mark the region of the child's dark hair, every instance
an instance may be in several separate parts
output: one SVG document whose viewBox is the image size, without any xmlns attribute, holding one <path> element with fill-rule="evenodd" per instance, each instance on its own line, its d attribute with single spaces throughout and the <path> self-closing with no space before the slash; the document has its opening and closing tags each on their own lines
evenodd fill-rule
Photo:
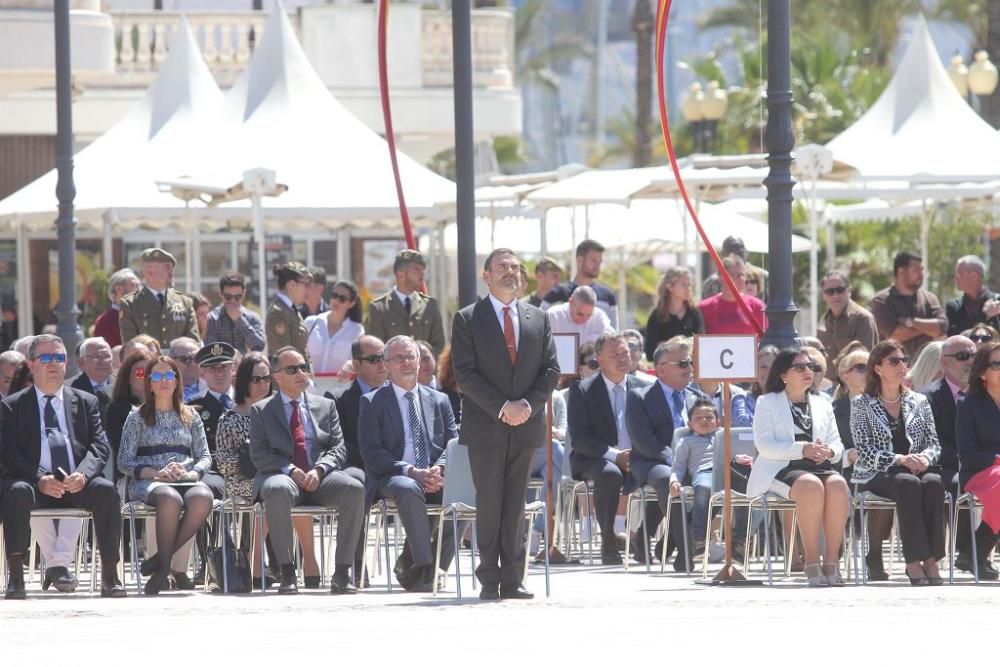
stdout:
<svg viewBox="0 0 1000 667">
<path fill-rule="evenodd" d="M 719 416 L 718 409 L 714 402 L 710 399 L 703 398 L 699 398 L 692 406 L 689 411 L 689 415 L 693 415 L 697 409 L 702 408 L 710 409 L 714 414 L 717 419 Z"/>
</svg>

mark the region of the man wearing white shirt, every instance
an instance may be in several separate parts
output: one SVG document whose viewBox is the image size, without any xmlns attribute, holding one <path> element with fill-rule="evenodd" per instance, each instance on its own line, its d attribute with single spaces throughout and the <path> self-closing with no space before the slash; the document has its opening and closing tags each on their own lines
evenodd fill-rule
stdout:
<svg viewBox="0 0 1000 667">
<path fill-rule="evenodd" d="M 580 337 L 580 345 L 594 342 L 603 333 L 613 330 L 610 320 L 603 310 L 597 308 L 597 298 L 593 288 L 586 286 L 578 286 L 566 303 L 553 306 L 547 311 L 553 334 L 577 333 Z"/>
<path fill-rule="evenodd" d="M 626 398 L 629 391 L 650 384 L 645 378 L 629 374 L 632 359 L 624 334 L 609 332 L 600 335 L 594 345 L 600 372 L 570 387 L 567 406 L 569 435 L 573 448 L 570 460 L 573 479 L 593 481 L 594 485 L 594 499 L 595 511 L 602 535 L 602 564 L 615 565 L 622 563 L 614 527 L 620 493 L 629 493 L 636 488 L 636 482 L 631 472 L 632 441 L 626 423 Z"/>
<path fill-rule="evenodd" d="M 397 336 L 387 342 L 384 353 L 389 372 L 389 384 L 361 397 L 358 436 L 362 456 L 380 494 L 396 502 L 407 536 L 403 551 L 394 568 L 398 580 L 408 591 L 431 592 L 437 568 L 447 569 L 453 555 L 452 527 L 446 522 L 442 546 L 441 562 L 435 564 L 431 525 L 426 514 L 427 503 L 440 503 L 443 486 L 447 443 L 458 434 L 447 395 L 417 383 L 420 349 L 411 337 Z"/>
</svg>

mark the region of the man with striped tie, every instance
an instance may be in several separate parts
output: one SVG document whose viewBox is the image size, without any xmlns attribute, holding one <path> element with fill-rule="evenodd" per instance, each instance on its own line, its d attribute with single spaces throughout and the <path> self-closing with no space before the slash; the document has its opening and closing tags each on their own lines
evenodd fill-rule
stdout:
<svg viewBox="0 0 1000 667">
<path fill-rule="evenodd" d="M 361 454 L 380 496 L 392 500 L 397 506 L 407 536 L 403 551 L 396 563 L 394 571 L 401 585 L 409 591 L 431 592 L 437 568 L 448 569 L 454 553 L 451 523 L 446 522 L 439 564 L 434 563 L 435 544 L 426 512 L 427 503 L 441 503 L 446 462 L 445 454 L 448 441 L 458 435 L 449 399 L 445 394 L 418 383 L 420 349 L 411 337 L 399 335 L 388 340 L 383 353 L 389 372 L 389 383 L 361 397 L 358 436 Z"/>
</svg>

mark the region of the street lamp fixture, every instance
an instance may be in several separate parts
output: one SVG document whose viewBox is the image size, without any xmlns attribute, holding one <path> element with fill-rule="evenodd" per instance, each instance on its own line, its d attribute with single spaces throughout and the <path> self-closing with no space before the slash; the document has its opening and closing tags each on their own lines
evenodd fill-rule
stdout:
<svg viewBox="0 0 1000 667">
<path fill-rule="evenodd" d="M 683 101 L 681 109 L 683 117 L 691 126 L 695 142 L 695 153 L 713 153 L 716 141 L 718 124 L 725 115 L 728 107 L 728 96 L 725 90 L 721 88 L 717 81 L 711 81 L 705 90 L 700 82 L 691 83 L 688 94 Z"/>
<path fill-rule="evenodd" d="M 967 98 L 969 88 L 969 84 L 968 80 L 969 70 L 960 54 L 956 53 L 950 60 L 947 72 L 949 77 L 962 97 Z"/>
<path fill-rule="evenodd" d="M 962 97 L 970 102 L 977 112 L 981 110 L 979 98 L 992 96 L 998 85 L 998 71 L 995 65 L 990 61 L 988 53 L 984 50 L 980 50 L 975 53 L 971 66 L 966 66 L 960 54 L 956 53 L 949 62 L 948 73 L 949 77 Z"/>
</svg>

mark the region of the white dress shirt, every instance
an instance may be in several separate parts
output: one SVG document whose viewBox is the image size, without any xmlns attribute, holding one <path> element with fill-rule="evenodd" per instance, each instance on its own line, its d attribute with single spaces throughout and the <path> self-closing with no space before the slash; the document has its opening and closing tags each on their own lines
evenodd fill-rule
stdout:
<svg viewBox="0 0 1000 667">
<path fill-rule="evenodd" d="M 570 311 L 569 302 L 553 306 L 547 310 L 552 334 L 579 333 L 579 342 L 581 346 L 587 343 L 594 343 L 602 333 L 613 331 L 609 318 L 600 308 L 595 307 L 590 317 L 582 324 L 577 324 L 572 318 Z"/>
<path fill-rule="evenodd" d="M 44 411 L 48 402 L 43 392 L 36 385 L 35 390 L 37 400 L 39 421 L 41 436 L 40 447 L 39 468 L 52 472 L 52 462 L 44 416 Z M 76 465 L 71 444 L 72 438 L 66 421 L 63 388 L 54 393 L 52 403 L 59 425 L 59 429 L 66 439 L 66 446 L 70 468 L 66 473 L 71 473 L 76 470 Z"/>
<path fill-rule="evenodd" d="M 276 297 L 291 309 L 295 309 L 294 305 L 290 298 L 282 291 L 277 292 Z"/>
<path fill-rule="evenodd" d="M 513 324 L 515 343 L 515 349 L 519 348 L 520 333 L 518 303 L 517 299 L 513 299 L 509 304 L 505 304 L 500 301 L 490 293 L 489 298 L 499 322 L 501 332 L 504 332 L 504 317 L 503 308 L 510 307 L 510 316 Z"/>
<path fill-rule="evenodd" d="M 621 382 L 617 384 L 612 382 L 607 376 L 602 373 L 601 377 L 606 387 L 609 400 L 616 422 L 616 426 L 619 426 L 618 422 L 625 420 L 624 407 L 621 415 L 615 413 L 615 387 L 621 387 L 627 396 L 628 389 L 627 385 L 628 375 L 623 378 Z M 623 449 L 629 449 L 632 447 L 619 448 L 621 447 L 608 447 L 610 460 L 614 460 Z"/>
<path fill-rule="evenodd" d="M 406 300 L 408 297 L 411 303 L 411 308 L 414 301 L 414 296 L 417 292 L 412 292 L 408 294 L 402 293 L 396 285 L 393 290 L 394 293 L 404 307 L 405 310 Z"/>
<path fill-rule="evenodd" d="M 413 436 L 409 421 L 409 400 L 406 396 L 407 390 L 393 383 L 392 388 L 395 394 L 401 414 L 403 424 L 404 442 L 403 461 L 409 465 L 404 466 L 403 474 L 408 476 L 410 468 L 415 466 L 416 461 Z M 425 449 L 429 447 L 429 439 L 427 435 L 426 420 L 422 410 L 418 384 L 411 390 L 414 395 L 415 408 L 424 430 L 424 437 Z M 428 448 L 428 461 L 431 455 Z"/>
</svg>

